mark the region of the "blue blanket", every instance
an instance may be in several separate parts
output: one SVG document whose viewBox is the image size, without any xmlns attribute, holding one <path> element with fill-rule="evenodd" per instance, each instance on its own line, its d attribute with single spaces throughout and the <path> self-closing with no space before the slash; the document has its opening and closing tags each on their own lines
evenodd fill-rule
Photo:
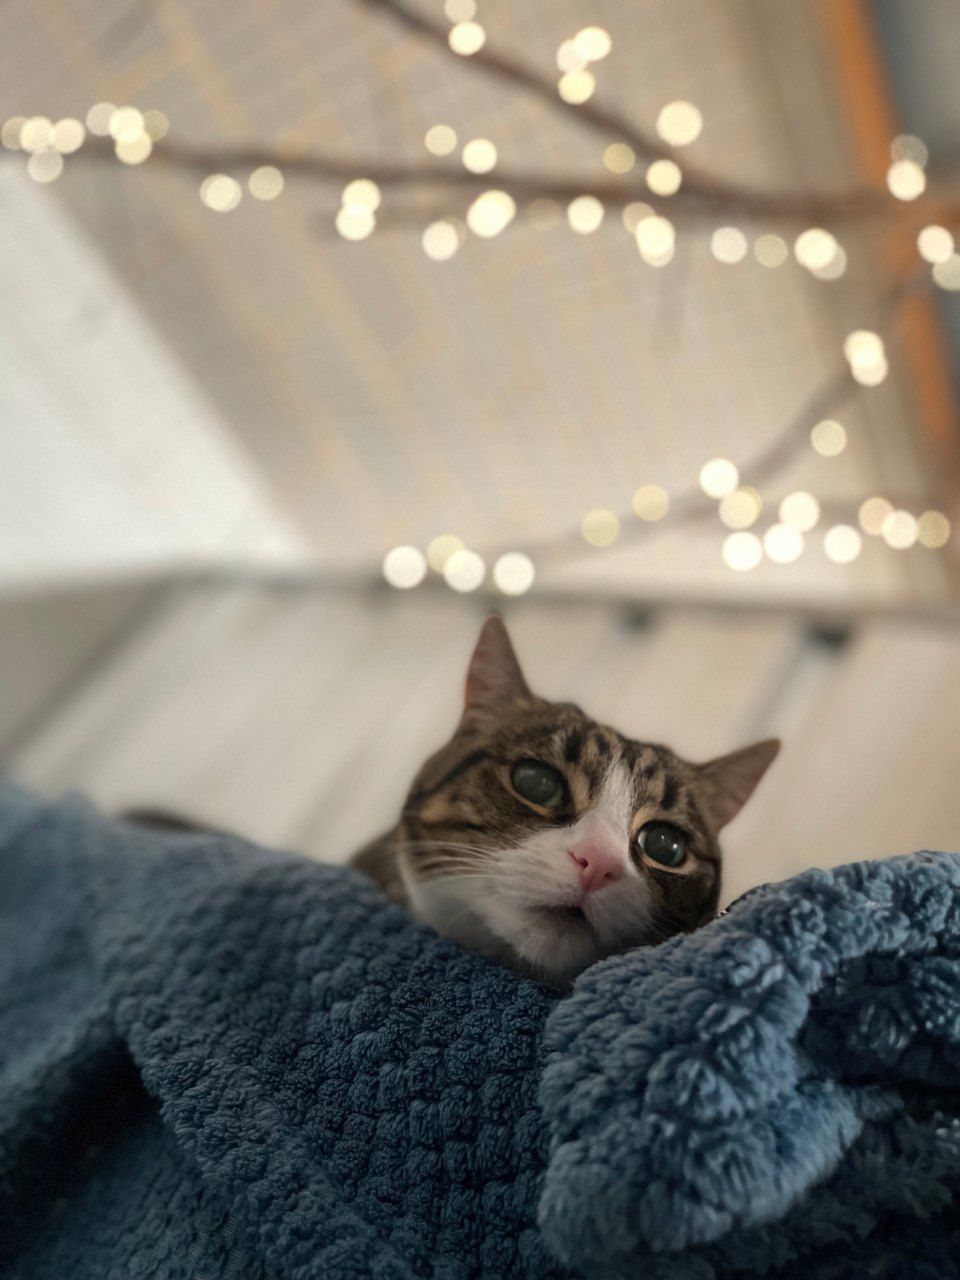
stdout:
<svg viewBox="0 0 960 1280">
<path fill-rule="evenodd" d="M 960 856 L 923 854 L 817 872 L 755 892 L 702 932 L 601 963 L 563 999 L 456 948 L 416 924 L 356 873 L 261 850 L 236 839 L 147 833 L 100 817 L 80 799 L 49 805 L 12 786 L 0 786 L 0 1274 L 10 1280 L 234 1277 L 238 1280 L 388 1280 L 587 1276 L 615 1280 L 696 1280 L 763 1275 L 789 1280 L 960 1276 L 960 1231 L 952 1207 L 960 1176 Z"/>
</svg>

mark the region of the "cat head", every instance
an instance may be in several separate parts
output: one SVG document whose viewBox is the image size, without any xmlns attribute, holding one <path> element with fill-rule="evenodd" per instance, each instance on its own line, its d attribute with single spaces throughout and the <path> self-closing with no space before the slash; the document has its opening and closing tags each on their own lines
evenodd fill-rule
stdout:
<svg viewBox="0 0 960 1280">
<path fill-rule="evenodd" d="M 395 836 L 399 864 L 413 911 L 449 938 L 553 985 L 563 987 L 585 967 L 604 956 L 697 928 L 715 915 L 720 885 L 719 831 L 740 811 L 777 753 L 780 743 L 770 739 L 701 765 L 686 762 L 666 747 L 633 740 L 592 720 L 574 704 L 549 702 L 530 693 L 502 620 L 494 615 L 485 623 L 468 669 L 463 716 L 450 742 L 426 762 L 414 782 Z"/>
</svg>

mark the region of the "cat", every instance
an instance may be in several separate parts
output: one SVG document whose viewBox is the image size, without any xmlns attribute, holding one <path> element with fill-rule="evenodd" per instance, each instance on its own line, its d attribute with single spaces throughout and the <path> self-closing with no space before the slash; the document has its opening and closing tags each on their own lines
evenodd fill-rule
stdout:
<svg viewBox="0 0 960 1280">
<path fill-rule="evenodd" d="M 719 899 L 721 860 L 717 834 L 744 806 L 779 750 L 779 740 L 769 739 L 704 764 L 690 764 L 665 747 L 634 740 L 595 722 L 574 704 L 549 702 L 530 693 L 502 618 L 494 614 L 485 621 L 468 668 L 463 714 L 451 740 L 427 761 L 416 775 L 396 826 L 354 855 L 352 862 L 416 917 L 458 944 L 556 989 L 565 989 L 582 970 L 603 957 L 699 928 L 715 916 Z"/>
</svg>

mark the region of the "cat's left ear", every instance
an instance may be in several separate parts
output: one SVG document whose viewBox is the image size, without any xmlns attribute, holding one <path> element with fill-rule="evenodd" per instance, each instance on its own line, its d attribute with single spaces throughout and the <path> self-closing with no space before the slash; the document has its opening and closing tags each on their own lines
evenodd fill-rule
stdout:
<svg viewBox="0 0 960 1280">
<path fill-rule="evenodd" d="M 485 621 L 471 659 L 467 675 L 465 691 L 465 713 L 475 710 L 482 710 L 532 696 L 523 675 L 503 620 L 498 614 L 492 614 Z"/>
<path fill-rule="evenodd" d="M 779 739 L 767 739 L 699 766 L 700 776 L 708 787 L 710 816 L 718 829 L 730 822 L 740 811 L 752 794 L 778 753 L 781 745 Z"/>
</svg>

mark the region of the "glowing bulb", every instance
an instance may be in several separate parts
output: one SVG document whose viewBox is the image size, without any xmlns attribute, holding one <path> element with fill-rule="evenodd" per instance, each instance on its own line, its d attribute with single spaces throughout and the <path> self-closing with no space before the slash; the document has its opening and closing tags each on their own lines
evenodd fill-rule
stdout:
<svg viewBox="0 0 960 1280">
<path fill-rule="evenodd" d="M 883 525 L 887 517 L 893 510 L 892 504 L 883 497 L 871 497 L 863 502 L 859 508 L 858 517 L 861 528 L 870 535 L 878 536 L 882 533 Z"/>
<path fill-rule="evenodd" d="M 27 118 L 22 116 L 15 116 L 6 120 L 0 132 L 0 138 L 4 147 L 11 150 L 22 150 L 21 137 L 22 128 L 27 123 Z"/>
<path fill-rule="evenodd" d="M 835 420 L 826 419 L 817 423 L 811 430 L 811 444 L 815 451 L 823 457 L 833 457 L 839 455 L 846 447 L 847 435 L 843 426 Z"/>
<path fill-rule="evenodd" d="M 428 225 L 422 235 L 422 247 L 426 256 L 435 261 L 447 261 L 456 253 L 459 247 L 459 239 L 456 229 L 451 222 L 444 220 L 439 220 Z"/>
<path fill-rule="evenodd" d="M 593 62 L 601 60 L 608 56 L 612 48 L 612 40 L 609 34 L 605 29 L 593 26 L 581 29 L 575 36 L 572 43 L 575 49 L 586 61 Z"/>
<path fill-rule="evenodd" d="M 887 186 L 893 196 L 902 201 L 912 201 L 922 195 L 926 187 L 926 176 L 924 170 L 916 161 L 909 159 L 893 161 L 887 172 Z"/>
<path fill-rule="evenodd" d="M 795 259 L 810 271 L 822 270 L 828 266 L 837 254 L 839 246 L 834 236 L 828 231 L 821 228 L 808 228 L 797 237 L 794 246 Z"/>
<path fill-rule="evenodd" d="M 451 588 L 459 592 L 469 592 L 479 587 L 484 579 L 486 569 L 483 559 L 475 552 L 462 548 L 452 553 L 445 562 L 443 573 L 445 580 Z"/>
<path fill-rule="evenodd" d="M 374 181 L 364 178 L 358 178 L 347 184 L 343 190 L 341 200 L 344 208 L 364 209 L 373 212 L 379 208 L 381 201 L 381 194 L 380 189 Z"/>
<path fill-rule="evenodd" d="M 589 195 L 578 196 L 567 206 L 567 216 L 569 224 L 573 230 L 579 234 L 590 234 L 599 228 L 604 218 L 604 208 L 602 204 L 596 197 Z"/>
<path fill-rule="evenodd" d="M 431 540 L 427 548 L 427 559 L 430 566 L 435 572 L 442 573 L 448 559 L 456 552 L 464 549 L 464 542 L 454 534 L 440 534 Z"/>
<path fill-rule="evenodd" d="M 248 188 L 253 197 L 262 201 L 269 201 L 278 197 L 284 189 L 284 178 L 282 172 L 274 166 L 270 165 L 257 167 L 250 175 L 248 181 Z"/>
<path fill-rule="evenodd" d="M 835 255 L 824 267 L 812 269 L 812 274 L 818 279 L 828 281 L 838 279 L 845 273 L 847 266 L 847 256 L 845 250 L 837 243 Z"/>
<path fill-rule="evenodd" d="M 90 108 L 86 116 L 86 125 L 89 132 L 97 136 L 110 136 L 110 121 L 117 108 L 113 103 L 105 102 L 100 102 Z"/>
<path fill-rule="evenodd" d="M 465 168 L 470 172 L 477 174 L 489 173 L 497 164 L 497 147 L 489 140 L 482 137 L 469 141 L 462 150 L 462 161 Z"/>
<path fill-rule="evenodd" d="M 918 251 L 923 259 L 932 264 L 942 263 L 949 259 L 954 250 L 954 238 L 950 231 L 939 225 L 934 224 L 924 227 L 917 236 Z"/>
<path fill-rule="evenodd" d="M 902 550 L 910 547 L 917 541 L 918 533 L 918 522 L 912 514 L 903 510 L 894 510 L 887 515 L 883 522 L 881 530 L 881 536 L 888 546 L 894 549 Z"/>
<path fill-rule="evenodd" d="M 719 515 L 722 522 L 730 529 L 746 529 L 755 523 L 762 511 L 762 500 L 756 490 L 749 487 L 742 487 L 724 496 L 719 505 Z"/>
<path fill-rule="evenodd" d="M 426 132 L 424 139 L 424 144 L 427 150 L 433 155 L 440 157 L 451 154 L 457 146 L 457 135 L 454 129 L 447 125 L 439 124 L 430 127 Z"/>
<path fill-rule="evenodd" d="M 32 179 L 40 183 L 48 183 L 57 179 L 63 171 L 64 163 L 62 155 L 57 151 L 51 148 L 35 151 L 31 154 L 27 164 L 27 172 Z"/>
<path fill-rule="evenodd" d="M 702 131 L 703 119 L 700 110 L 692 103 L 682 100 L 676 100 L 664 106 L 659 113 L 656 124 L 657 132 L 663 141 L 675 147 L 688 145 L 696 140 Z"/>
<path fill-rule="evenodd" d="M 931 510 L 923 513 L 918 520 L 918 540 L 925 548 L 934 549 L 942 547 L 949 541 L 951 530 L 950 522 L 942 512 L 935 510 Z"/>
<path fill-rule="evenodd" d="M 918 137 L 908 134 L 902 134 L 894 138 L 890 148 L 891 157 L 894 161 L 903 160 L 909 160 L 922 167 L 926 165 L 928 158 L 928 149 L 925 143 Z"/>
<path fill-rule="evenodd" d="M 533 584 L 535 576 L 535 568 L 530 558 L 521 553 L 506 553 L 498 558 L 493 569 L 493 580 L 497 588 L 505 594 L 513 596 L 524 594 Z"/>
<path fill-rule="evenodd" d="M 751 532 L 739 531 L 728 534 L 723 543 L 722 554 L 724 562 L 730 569 L 740 572 L 750 571 L 760 563 L 763 552 L 760 540 Z"/>
<path fill-rule="evenodd" d="M 712 235 L 710 245 L 712 254 L 719 262 L 730 265 L 738 263 L 745 257 L 748 247 L 747 239 L 743 232 L 738 228 L 730 226 L 718 228 Z"/>
<path fill-rule="evenodd" d="M 136 107 L 126 106 L 117 108 L 110 117 L 109 124 L 109 135 L 117 142 L 133 141 L 145 134 L 143 114 Z"/>
<path fill-rule="evenodd" d="M 621 215 L 624 227 L 631 235 L 635 235 L 639 224 L 642 219 L 654 215 L 655 211 L 649 204 L 642 202 L 630 202 L 624 208 Z"/>
<path fill-rule="evenodd" d="M 580 105 L 591 97 L 596 87 L 595 76 L 588 70 L 583 69 L 564 73 L 558 81 L 558 93 L 562 100 L 573 105 Z"/>
<path fill-rule="evenodd" d="M 597 547 L 607 547 L 617 540 L 620 530 L 620 522 L 616 515 L 610 510 L 600 508 L 591 510 L 585 514 L 581 522 L 581 532 L 584 539 L 591 545 Z"/>
<path fill-rule="evenodd" d="M 19 142 L 22 149 L 29 152 L 40 152 L 52 147 L 54 136 L 54 127 L 50 119 L 44 116 L 34 116 L 26 120 L 20 130 Z"/>
<path fill-rule="evenodd" d="M 153 144 L 150 138 L 144 131 L 137 135 L 127 136 L 115 143 L 115 154 L 120 161 L 129 165 L 136 165 L 144 162 L 152 152 Z"/>
<path fill-rule="evenodd" d="M 655 264 L 666 255 L 672 255 L 675 243 L 675 230 L 672 223 L 666 218 L 654 214 L 642 218 L 637 224 L 635 234 L 638 250 L 645 261 Z"/>
<path fill-rule="evenodd" d="M 516 215 L 516 205 L 513 199 L 508 193 L 498 190 L 488 190 L 477 197 L 471 205 L 467 213 L 467 225 L 473 233 L 482 238 L 492 238 L 500 234 L 510 223 Z"/>
<path fill-rule="evenodd" d="M 792 526 L 803 532 L 808 532 L 814 528 L 820 519 L 820 504 L 812 494 L 802 491 L 797 491 L 786 496 L 781 502 L 779 508 L 779 517 L 781 522 Z"/>
<path fill-rule="evenodd" d="M 219 212 L 230 212 L 238 206 L 242 198 L 242 189 L 237 181 L 229 175 L 221 174 L 214 174 L 206 178 L 200 186 L 200 200 L 210 209 Z"/>
<path fill-rule="evenodd" d="M 849 525 L 842 524 L 831 527 L 824 536 L 824 550 L 828 559 L 838 564 L 849 564 L 858 558 L 862 549 L 862 538 L 858 530 Z"/>
<path fill-rule="evenodd" d="M 65 118 L 60 120 L 54 125 L 52 135 L 52 146 L 62 154 L 73 154 L 82 146 L 86 133 L 84 126 L 79 120 L 72 118 Z"/>
<path fill-rule="evenodd" d="M 785 264 L 789 255 L 789 250 L 787 244 L 780 236 L 772 234 L 764 234 L 757 239 L 754 245 L 754 254 L 758 262 L 763 266 L 769 268 L 775 268 Z"/>
<path fill-rule="evenodd" d="M 555 201 L 545 198 L 539 198 L 532 201 L 526 206 L 525 213 L 532 226 L 539 230 L 546 230 L 557 226 L 561 219 L 561 213 L 559 205 Z"/>
<path fill-rule="evenodd" d="M 477 22 L 470 20 L 456 23 L 450 30 L 448 37 L 448 42 L 451 50 L 461 56 L 470 56 L 478 52 L 486 42 L 486 34 L 483 27 Z"/>
<path fill-rule="evenodd" d="M 777 563 L 786 564 L 795 561 L 802 553 L 804 545 L 803 533 L 795 524 L 775 523 L 766 530 L 763 537 L 763 546 L 768 558 Z"/>
<path fill-rule="evenodd" d="M 143 127 L 148 136 L 155 142 L 162 140 L 167 134 L 169 130 L 169 120 L 163 111 L 156 109 L 149 109 L 143 112 Z"/>
<path fill-rule="evenodd" d="M 646 484 L 638 488 L 633 495 L 632 506 L 635 513 L 640 519 L 652 522 L 662 519 L 667 513 L 669 509 L 669 497 L 667 493 L 661 486 L 654 484 Z"/>
<path fill-rule="evenodd" d="M 960 291 L 960 254 L 953 253 L 945 261 L 936 263 L 932 269 L 932 276 L 938 286 L 948 291 Z"/>
<path fill-rule="evenodd" d="M 374 213 L 371 209 L 349 205 L 341 207 L 335 218 L 335 225 L 338 232 L 343 238 L 352 241 L 360 241 L 369 237 L 376 227 L 376 218 Z"/>
<path fill-rule="evenodd" d="M 568 39 L 563 41 L 558 48 L 556 57 L 557 67 L 562 72 L 572 72 L 581 70 L 588 65 L 589 60 L 578 51 L 573 41 Z"/>
<path fill-rule="evenodd" d="M 445 0 L 444 9 L 445 16 L 451 23 L 466 22 L 471 21 L 476 15 L 476 5 L 475 0 Z"/>
<path fill-rule="evenodd" d="M 418 548 L 408 545 L 393 547 L 384 557 L 382 568 L 385 579 L 392 586 L 399 589 L 410 589 L 416 587 L 423 579 L 426 573 L 426 559 Z"/>
<path fill-rule="evenodd" d="M 854 378 L 863 385 L 876 385 L 886 377 L 888 369 L 883 340 L 876 332 L 865 330 L 858 330 L 850 333 L 845 340 L 843 349 Z"/>
<path fill-rule="evenodd" d="M 700 487 L 707 496 L 719 500 L 732 493 L 739 486 L 739 472 L 734 463 L 726 458 L 719 457 L 710 460 L 701 467 L 699 475 Z"/>
<path fill-rule="evenodd" d="M 648 188 L 659 196 L 666 197 L 673 195 L 679 190 L 682 182 L 682 172 L 679 166 L 673 161 L 669 159 L 658 159 L 648 167 L 645 177 Z"/>
<path fill-rule="evenodd" d="M 635 151 L 628 145 L 620 142 L 610 144 L 603 153 L 603 162 L 608 171 L 617 174 L 623 174 L 628 172 L 634 167 L 636 160 Z"/>
</svg>

